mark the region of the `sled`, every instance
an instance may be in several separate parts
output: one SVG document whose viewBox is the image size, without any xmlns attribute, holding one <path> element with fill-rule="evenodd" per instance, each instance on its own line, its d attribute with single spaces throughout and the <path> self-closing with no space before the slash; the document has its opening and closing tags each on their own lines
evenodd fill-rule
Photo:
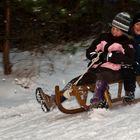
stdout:
<svg viewBox="0 0 140 140">
<path fill-rule="evenodd" d="M 73 85 L 71 88 L 71 90 L 68 94 L 69 97 L 74 97 L 76 100 L 79 106 L 74 108 L 66 108 L 61 100 L 61 99 L 63 96 L 66 97 L 65 94 L 66 93 L 62 90 L 60 90 L 59 85 L 55 86 L 55 101 L 58 108 L 61 112 L 68 114 L 73 114 L 82 112 L 90 110 L 91 106 L 87 101 L 88 101 L 88 98 L 87 98 L 90 91 L 93 92 L 94 92 L 95 88 L 95 86 L 94 84 L 90 85 L 80 86 L 76 86 L 78 82 L 84 75 L 88 70 L 88 69 L 92 67 L 93 64 L 99 60 L 99 57 L 101 53 L 100 51 L 95 59 L 92 60 L 92 62 L 87 69 L 79 78 Z M 123 82 L 124 81 L 120 80 L 115 82 L 114 81 L 109 83 L 110 84 L 108 85 L 117 83 L 118 85 L 118 90 L 117 97 L 115 98 L 111 98 L 111 92 L 110 94 L 109 89 L 106 89 L 104 94 L 104 98 L 107 104 L 106 108 L 110 108 L 109 109 L 113 108 L 114 104 L 119 102 L 123 102 L 122 93 L 122 88 Z M 38 103 L 42 103 L 41 104 L 42 109 L 46 108 L 46 112 L 49 111 L 49 107 L 45 106 L 45 103 L 47 99 L 45 99 L 45 94 L 41 88 L 37 88 L 36 91 L 36 96 Z M 137 76 L 136 79 L 137 82 L 139 87 L 140 87 L 140 76 Z M 38 96 L 41 92 L 42 94 L 43 102 L 40 102 Z M 136 103 L 140 101 L 140 98 L 136 99 L 131 103 Z"/>
<path fill-rule="evenodd" d="M 55 98 L 58 109 L 62 112 L 68 114 L 73 114 L 82 112 L 87 111 L 89 110 L 90 106 L 90 104 L 87 104 L 87 98 L 89 91 L 93 92 L 95 88 L 95 85 L 93 84 L 91 85 L 81 86 L 77 86 L 73 85 L 72 87 L 72 91 L 69 93 L 71 97 L 73 96 L 77 101 L 79 105 L 79 107 L 75 108 L 71 108 L 69 109 L 64 107 L 63 103 L 61 103 L 61 97 L 63 96 L 64 92 L 60 90 L 59 86 L 56 86 L 55 89 Z M 109 109 L 114 108 L 112 107 L 116 104 L 114 103 L 119 103 L 119 102 L 123 103 L 122 92 L 123 81 L 122 80 L 118 81 L 109 83 L 110 84 L 108 85 L 117 83 L 118 85 L 118 90 L 117 97 L 115 98 L 111 98 L 111 92 L 110 94 L 109 89 L 106 90 L 104 95 L 105 97 L 106 103 L 107 101 L 108 107 Z M 140 87 L 140 76 L 137 76 L 136 79 L 137 82 L 139 87 Z M 140 98 L 138 98 L 134 100 L 131 104 L 134 103 L 140 102 Z"/>
</svg>

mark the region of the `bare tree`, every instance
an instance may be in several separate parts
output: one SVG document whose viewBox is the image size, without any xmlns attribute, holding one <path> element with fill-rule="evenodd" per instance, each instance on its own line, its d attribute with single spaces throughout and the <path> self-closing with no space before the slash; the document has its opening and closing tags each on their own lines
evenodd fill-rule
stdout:
<svg viewBox="0 0 140 140">
<path fill-rule="evenodd" d="M 11 2 L 10 4 L 10 0 L 6 0 L 6 2 L 5 0 L 6 4 L 5 19 L 5 38 L 3 52 L 3 58 L 4 70 L 4 74 L 8 75 L 9 74 L 11 73 L 11 67 L 9 57 L 10 42 L 10 12 L 11 14 L 10 9 L 11 9 L 10 6 Z"/>
</svg>

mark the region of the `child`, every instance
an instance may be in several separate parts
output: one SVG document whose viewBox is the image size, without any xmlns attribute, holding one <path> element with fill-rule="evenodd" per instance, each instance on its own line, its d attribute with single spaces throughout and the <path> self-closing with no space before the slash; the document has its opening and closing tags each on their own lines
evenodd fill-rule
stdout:
<svg viewBox="0 0 140 140">
<path fill-rule="evenodd" d="M 135 52 L 135 62 L 134 67 L 136 75 L 140 75 L 140 12 L 138 12 L 134 15 L 131 26 L 133 37 L 134 35 L 134 47 L 136 51 Z"/>
<path fill-rule="evenodd" d="M 132 47 L 132 49 L 125 49 L 126 55 L 127 55 L 126 62 L 125 61 L 126 60 L 123 60 L 124 62 L 121 63 L 121 78 L 123 79 L 124 85 L 125 94 L 124 99 L 125 102 L 130 102 L 134 100 L 135 96 L 134 94 L 135 90 L 135 74 L 133 69 L 134 54 L 134 50 L 132 45 L 132 41 L 130 44 L 128 44 L 127 39 L 122 41 L 121 42 L 121 38 L 122 32 L 120 35 L 119 32 L 116 32 L 116 34 L 112 31 L 113 36 L 119 39 L 119 43 L 120 43 L 125 47 L 124 43 L 125 44 L 130 46 L 128 47 Z M 112 22 L 112 26 L 116 27 L 122 31 L 124 35 L 128 36 L 128 33 L 131 20 L 130 15 L 127 13 L 123 13 L 125 12 L 117 14 L 113 21 Z M 116 59 L 116 62 L 113 63 L 118 63 L 121 58 L 121 54 L 119 59 L 119 56 L 117 59 L 114 54 L 114 59 Z M 128 63 L 128 59 L 133 60 L 133 61 L 130 61 L 130 63 Z M 131 50 L 132 50 L 132 52 L 128 52 Z M 114 42 L 116 42 L 115 39 Z M 113 30 L 113 27 L 112 28 Z"/>
<path fill-rule="evenodd" d="M 101 34 L 98 38 L 93 41 L 91 45 L 86 51 L 86 57 L 90 60 L 94 59 L 100 53 L 99 59 L 93 66 L 89 68 L 87 72 L 81 77 L 79 76 L 73 79 L 64 87 L 63 92 L 64 90 L 64 95 L 66 95 L 72 85 L 76 83 L 77 86 L 83 85 L 87 85 L 95 83 L 96 85 L 93 98 L 91 99 L 91 103 L 93 107 L 104 107 L 105 103 L 104 96 L 104 92 L 108 87 L 108 83 L 122 79 L 121 70 L 121 66 L 124 65 L 132 65 L 134 61 L 134 50 L 132 44 L 132 40 L 130 40 L 125 34 L 124 36 L 124 32 L 128 32 L 130 24 L 130 16 L 128 13 L 122 12 L 118 14 L 117 14 L 113 20 L 112 23 L 111 32 L 109 33 L 105 33 Z M 52 101 L 54 105 L 55 100 L 54 96 L 48 97 L 50 96 L 47 96 L 48 104 L 52 103 Z M 63 96 L 62 99 L 62 103 L 66 98 L 67 96 Z M 49 108 L 52 106 L 50 104 Z"/>
<path fill-rule="evenodd" d="M 124 76 L 124 85 L 125 83 L 124 87 L 126 92 L 124 99 L 127 101 L 133 101 L 134 97 L 134 95 L 136 84 L 136 80 L 134 76 L 134 72 L 136 75 L 140 75 L 140 12 L 137 12 L 134 16 L 132 20 L 130 28 L 131 30 L 132 36 L 133 34 L 134 45 L 133 45 L 135 49 L 135 62 L 133 66 L 134 69 L 130 70 L 129 70 L 129 74 L 125 73 L 126 72 L 124 71 L 129 69 L 122 69 Z"/>
</svg>

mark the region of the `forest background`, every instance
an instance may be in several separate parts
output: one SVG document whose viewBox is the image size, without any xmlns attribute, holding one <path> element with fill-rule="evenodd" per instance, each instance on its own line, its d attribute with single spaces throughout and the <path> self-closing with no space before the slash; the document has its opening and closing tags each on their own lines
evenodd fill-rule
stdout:
<svg viewBox="0 0 140 140">
<path fill-rule="evenodd" d="M 54 50 L 64 52 L 75 53 L 77 49 L 73 44 L 73 43 L 85 41 L 90 38 L 94 38 L 102 32 L 109 31 L 111 22 L 114 17 L 117 13 L 122 11 L 127 12 L 133 16 L 139 10 L 140 4 L 140 0 L 1 0 L 0 3 L 0 49 L 3 53 L 3 60 L 4 74 L 11 74 L 12 70 L 12 66 L 10 58 L 10 51 L 13 47 L 23 51 L 34 51 L 38 53 L 44 53 L 44 49 L 48 51 L 53 49 Z M 71 42 L 66 49 L 64 47 L 67 42 Z M 88 47 L 86 46 L 82 46 L 82 42 L 78 47 Z M 62 44 L 60 48 L 60 44 Z"/>
<path fill-rule="evenodd" d="M 73 41 L 85 40 L 90 37 L 96 36 L 103 31 L 107 31 L 109 28 L 109 24 L 112 20 L 116 13 L 123 11 L 129 12 L 132 15 L 139 10 L 140 4 L 140 0 L 8 0 L 10 3 L 10 36 L 11 48 L 16 48 L 24 50 L 31 50 L 35 48 L 39 48 L 48 43 L 57 44 Z M 1 0 L 0 3 L 0 43 L 1 49 L 5 38 L 5 18 L 6 0 Z"/>
</svg>

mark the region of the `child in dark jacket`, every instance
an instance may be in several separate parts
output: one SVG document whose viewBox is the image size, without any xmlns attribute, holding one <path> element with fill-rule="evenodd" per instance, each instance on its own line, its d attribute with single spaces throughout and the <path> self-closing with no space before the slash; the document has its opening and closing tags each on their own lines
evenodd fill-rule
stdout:
<svg viewBox="0 0 140 140">
<path fill-rule="evenodd" d="M 134 68 L 136 75 L 140 75 L 140 12 L 138 12 L 134 15 L 131 26 L 132 32 L 133 38 L 134 36 L 134 41 L 135 55 L 135 61 Z"/>
<path fill-rule="evenodd" d="M 123 78 L 121 70 L 122 66 L 131 66 L 134 62 L 134 49 L 132 44 L 132 40 L 127 37 L 127 36 L 123 33 L 128 31 L 129 29 L 130 20 L 130 16 L 128 13 L 122 12 L 118 14 L 117 14 L 113 20 L 112 23 L 111 32 L 109 33 L 102 33 L 98 38 L 93 41 L 91 45 L 86 51 L 86 57 L 90 60 L 95 59 L 100 52 L 99 59 L 99 60 L 91 66 L 85 74 L 81 76 L 79 76 L 73 79 L 64 87 L 63 92 L 64 90 L 64 95 L 62 98 L 62 102 L 67 98 L 69 97 L 69 88 L 71 91 L 71 86 L 76 83 L 77 86 L 87 85 L 94 84 L 96 85 L 93 97 L 91 100 L 91 103 L 93 107 L 97 107 L 102 105 L 105 101 L 104 100 L 104 92 L 108 87 L 108 83 L 117 81 Z M 53 98 L 48 98 L 48 101 L 52 101 L 56 102 L 54 100 L 54 96 L 52 96 Z"/>
<path fill-rule="evenodd" d="M 140 75 L 140 12 L 137 12 L 134 16 L 131 23 L 130 30 L 133 37 L 133 40 L 134 44 L 133 44 L 135 51 L 135 61 L 133 67 L 129 69 L 122 69 L 122 72 L 124 76 L 124 86 L 126 93 L 126 95 L 124 99 L 127 101 L 132 101 L 134 99 L 134 95 L 136 84 L 136 80 L 134 76 L 137 75 Z M 127 71 L 129 72 L 126 72 Z M 135 72 L 135 75 L 134 74 Z"/>
</svg>

